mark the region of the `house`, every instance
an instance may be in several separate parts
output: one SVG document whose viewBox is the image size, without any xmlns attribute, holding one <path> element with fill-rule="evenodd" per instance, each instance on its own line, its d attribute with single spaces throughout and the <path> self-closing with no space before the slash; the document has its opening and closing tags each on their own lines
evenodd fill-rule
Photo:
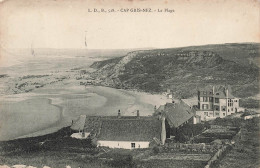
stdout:
<svg viewBox="0 0 260 168">
<path fill-rule="evenodd" d="M 166 129 L 167 133 L 167 139 L 171 135 L 175 133 L 171 131 L 177 130 L 186 124 L 195 124 L 200 123 L 200 117 L 195 115 L 195 110 L 191 107 L 186 104 L 185 104 L 181 99 L 179 103 L 167 103 L 164 105 L 159 106 L 158 110 L 157 108 L 157 113 L 161 114 L 164 116 L 165 116 Z"/>
<path fill-rule="evenodd" d="M 164 118 L 160 119 L 157 117 L 139 117 L 139 111 L 137 111 L 137 116 L 121 116 L 119 110 L 118 117 L 114 118 L 105 118 L 101 119 L 101 127 L 99 132 L 97 136 L 97 146 L 103 146 L 113 148 L 135 149 L 136 148 L 149 148 L 153 142 L 157 143 L 164 144 L 166 137 L 165 123 Z"/>
<path fill-rule="evenodd" d="M 165 114 L 165 117 L 170 126 L 173 127 L 178 128 L 184 125 L 185 124 L 189 123 L 193 123 L 193 119 L 194 115 L 193 109 L 184 104 L 181 100 L 180 103 L 166 103 L 164 110 Z"/>
<path fill-rule="evenodd" d="M 200 117 L 202 121 L 205 121 L 217 118 L 218 117 L 222 118 L 237 112 L 241 111 L 241 110 L 239 106 L 239 98 L 237 98 L 232 95 L 232 91 L 230 86 L 216 86 L 210 87 L 212 86 L 208 86 L 206 87 L 198 90 L 198 103 L 195 114 Z"/>
</svg>

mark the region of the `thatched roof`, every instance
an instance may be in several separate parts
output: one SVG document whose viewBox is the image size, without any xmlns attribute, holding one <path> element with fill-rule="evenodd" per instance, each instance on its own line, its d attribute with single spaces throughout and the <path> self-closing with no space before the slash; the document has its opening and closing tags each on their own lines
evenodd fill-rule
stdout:
<svg viewBox="0 0 260 168">
<path fill-rule="evenodd" d="M 144 118 L 136 118 L 132 119 L 127 118 L 113 119 L 103 119 L 102 122 L 100 132 L 98 136 L 97 137 L 98 140 L 115 141 L 152 141 L 155 136 L 158 139 L 160 139 L 161 131 L 161 121 L 156 118 L 152 117 L 148 118 L 150 119 Z"/>
<path fill-rule="evenodd" d="M 165 115 L 168 122 L 170 126 L 177 128 L 178 127 L 182 124 L 187 121 L 194 116 L 194 111 L 187 105 L 181 101 L 180 103 L 167 103 L 165 106 Z"/>
</svg>

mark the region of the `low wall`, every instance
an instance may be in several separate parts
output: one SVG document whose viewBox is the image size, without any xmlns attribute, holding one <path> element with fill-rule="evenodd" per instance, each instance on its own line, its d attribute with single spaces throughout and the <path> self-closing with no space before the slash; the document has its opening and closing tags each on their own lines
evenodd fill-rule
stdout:
<svg viewBox="0 0 260 168">
<path fill-rule="evenodd" d="M 222 158 L 225 153 L 232 148 L 231 145 L 228 145 L 224 146 L 215 153 L 213 157 L 209 160 L 207 164 L 204 168 L 211 168 L 218 160 L 218 159 Z"/>
<path fill-rule="evenodd" d="M 184 143 L 169 143 L 165 144 L 165 147 L 164 152 L 171 151 L 179 150 L 186 151 L 191 151 L 204 152 L 208 153 L 208 152 L 212 153 L 210 152 L 214 152 L 216 151 L 222 147 L 222 145 L 218 144 L 210 145 L 203 143 L 186 144 Z"/>
</svg>

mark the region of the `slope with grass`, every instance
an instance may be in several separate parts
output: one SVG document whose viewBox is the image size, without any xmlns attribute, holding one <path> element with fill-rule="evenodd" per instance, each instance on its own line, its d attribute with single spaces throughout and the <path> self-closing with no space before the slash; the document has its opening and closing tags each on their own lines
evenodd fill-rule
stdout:
<svg viewBox="0 0 260 168">
<path fill-rule="evenodd" d="M 91 67 L 97 70 L 91 74 L 91 76 L 101 82 L 98 84 L 121 88 L 137 89 L 148 92 L 164 92 L 167 88 L 172 89 L 175 97 L 186 98 L 196 94 L 197 87 L 202 87 L 206 85 L 222 85 L 227 84 L 231 85 L 235 96 L 244 97 L 253 96 L 257 94 L 259 90 L 258 86 L 259 78 L 259 68 L 254 62 L 259 59 L 259 44 L 253 43 L 248 43 L 244 44 L 233 44 L 211 45 L 191 47 L 164 49 L 160 49 L 141 51 L 134 51 L 127 54 L 126 56 L 93 63 Z"/>
</svg>

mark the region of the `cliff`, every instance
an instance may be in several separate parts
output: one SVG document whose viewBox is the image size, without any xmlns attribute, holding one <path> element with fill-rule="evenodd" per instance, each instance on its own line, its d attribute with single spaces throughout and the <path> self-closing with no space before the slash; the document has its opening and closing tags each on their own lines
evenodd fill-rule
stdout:
<svg viewBox="0 0 260 168">
<path fill-rule="evenodd" d="M 129 53 L 125 56 L 111 59 L 94 63 L 91 67 L 97 70 L 90 75 L 94 78 L 102 85 L 110 86 L 118 88 L 123 88 L 136 89 L 148 92 L 161 92 L 166 91 L 167 88 L 173 90 L 174 95 L 175 97 L 186 98 L 196 94 L 196 88 L 201 86 L 217 84 L 221 85 L 228 84 L 232 86 L 235 96 L 245 97 L 254 95 L 258 93 L 259 69 L 257 62 L 259 59 L 259 44 L 224 44 L 222 45 L 212 45 L 192 47 L 165 49 L 160 49 L 140 51 L 134 51 Z"/>
</svg>

